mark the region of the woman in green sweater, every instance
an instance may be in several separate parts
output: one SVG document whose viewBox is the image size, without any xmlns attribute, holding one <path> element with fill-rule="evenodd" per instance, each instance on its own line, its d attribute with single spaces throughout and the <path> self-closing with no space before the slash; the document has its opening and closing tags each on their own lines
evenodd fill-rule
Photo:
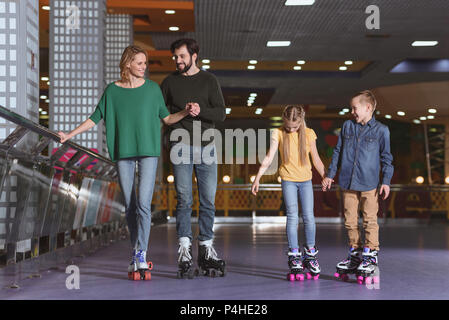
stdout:
<svg viewBox="0 0 449 320">
<path fill-rule="evenodd" d="M 171 115 L 167 109 L 159 86 L 154 82 L 144 78 L 148 59 L 146 51 L 136 46 L 129 46 L 124 50 L 120 63 L 121 80 L 108 84 L 93 114 L 79 126 L 68 134 L 58 132 L 62 143 L 83 132 L 95 126 L 102 118 L 105 122 L 107 146 L 111 160 L 116 162 L 120 186 L 124 195 L 127 221 L 133 250 L 132 259 L 127 272 L 132 273 L 139 271 L 142 275 L 148 268 L 146 254 L 151 225 L 151 205 L 155 181 L 158 158 L 160 154 L 160 119 L 167 125 L 174 124 L 188 115 L 196 116 L 198 111 L 192 106 Z M 138 194 L 135 187 L 135 171 L 136 161 L 138 165 Z"/>
</svg>

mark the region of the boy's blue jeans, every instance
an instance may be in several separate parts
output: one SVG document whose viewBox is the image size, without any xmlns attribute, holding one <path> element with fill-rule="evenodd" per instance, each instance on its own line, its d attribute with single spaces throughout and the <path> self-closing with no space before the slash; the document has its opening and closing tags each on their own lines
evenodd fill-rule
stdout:
<svg viewBox="0 0 449 320">
<path fill-rule="evenodd" d="M 298 214 L 299 212 L 298 207 L 298 195 L 301 202 L 303 223 L 304 221 L 306 243 L 307 247 L 311 248 L 315 246 L 315 242 L 316 226 L 314 216 L 314 201 L 312 181 L 311 180 L 303 182 L 295 182 L 282 180 L 282 191 L 286 210 L 287 220 L 286 229 L 289 248 L 299 248 L 298 237 L 298 222 L 299 218 Z"/>
</svg>

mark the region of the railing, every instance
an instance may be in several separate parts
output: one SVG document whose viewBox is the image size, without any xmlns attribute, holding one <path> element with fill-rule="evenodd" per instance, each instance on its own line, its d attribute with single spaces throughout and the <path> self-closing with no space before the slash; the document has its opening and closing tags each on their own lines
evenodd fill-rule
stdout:
<svg viewBox="0 0 449 320">
<path fill-rule="evenodd" d="M 60 141 L 58 134 L 5 108 L 0 105 L 0 117 L 17 125 L 15 129 L 0 145 L 0 266 L 11 265 L 24 260 L 36 258 L 46 253 L 44 260 L 51 264 L 49 257 L 59 257 L 61 250 L 71 251 L 65 258 L 88 251 L 118 237 L 124 224 L 124 214 L 123 200 L 117 181 L 116 167 L 112 161 L 71 141 L 67 141 L 50 156 L 42 155 L 42 151 L 51 143 Z M 69 155 L 68 151 L 74 151 L 65 163 L 61 157 Z"/>
<path fill-rule="evenodd" d="M 404 185 L 395 184 L 391 186 L 390 196 L 385 200 L 379 198 L 379 217 L 386 218 L 404 218 L 427 219 L 438 217 L 449 220 L 449 186 L 443 185 L 422 186 Z M 230 217 L 281 216 L 285 216 L 283 205 L 281 184 L 261 184 L 257 196 L 252 196 L 250 184 L 231 185 L 219 184 L 217 190 L 215 204 L 217 212 L 215 216 Z M 321 218 L 343 218 L 342 190 L 337 185 L 333 185 L 331 189 L 325 192 L 321 191 L 321 185 L 314 185 L 314 206 L 315 216 Z M 176 194 L 173 183 L 160 186 L 161 192 L 156 203 L 158 209 L 167 211 L 169 216 L 173 216 L 176 206 Z M 198 216 L 199 208 L 198 191 L 195 183 L 193 183 L 193 210 Z"/>
</svg>

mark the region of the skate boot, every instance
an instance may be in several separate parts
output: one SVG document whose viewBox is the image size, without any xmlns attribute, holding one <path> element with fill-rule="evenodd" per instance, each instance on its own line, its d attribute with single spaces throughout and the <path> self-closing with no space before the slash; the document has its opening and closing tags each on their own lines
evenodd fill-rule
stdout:
<svg viewBox="0 0 449 320">
<path fill-rule="evenodd" d="M 318 261 L 316 257 L 319 251 L 318 251 L 316 247 L 310 248 L 304 247 L 304 253 L 303 264 L 305 269 L 306 267 L 309 271 L 311 271 L 306 274 L 308 280 L 312 279 L 313 277 L 313 279 L 318 281 L 321 270 Z"/>
<path fill-rule="evenodd" d="M 192 252 L 192 248 L 190 240 L 188 237 L 182 237 L 179 239 L 178 260 L 178 267 L 177 278 L 180 279 L 187 277 L 189 279 L 193 279 L 194 275 L 193 265 Z"/>
<path fill-rule="evenodd" d="M 289 249 L 289 252 L 287 253 L 288 257 L 288 265 L 290 269 L 290 271 L 287 275 L 287 280 L 290 281 L 296 281 L 294 280 L 302 281 L 304 280 L 304 276 L 303 271 L 304 271 L 303 264 L 301 260 L 302 255 L 297 248 L 293 249 Z"/>
<path fill-rule="evenodd" d="M 338 263 L 336 267 L 337 271 L 335 274 L 335 278 L 340 278 L 341 280 L 346 281 L 349 279 L 349 274 L 354 274 L 360 264 L 361 260 L 360 253 L 361 255 L 361 250 L 359 249 L 353 248 L 351 247 L 347 258 Z"/>
<path fill-rule="evenodd" d="M 198 261 L 197 259 L 199 269 L 195 270 L 195 274 L 197 277 L 200 273 L 206 276 L 215 277 L 219 274 L 221 277 L 225 276 L 225 261 L 218 258 L 217 254 L 212 245 L 212 238 L 211 240 L 201 241 L 199 242 L 198 253 Z"/>
<path fill-rule="evenodd" d="M 152 262 L 147 262 L 146 259 L 146 251 L 142 250 L 139 250 L 135 251 L 135 262 L 134 266 L 132 266 L 133 262 L 129 267 L 129 271 L 134 268 L 134 271 L 130 272 L 128 272 L 128 276 L 130 280 L 151 280 L 151 275 L 150 270 L 152 270 L 153 266 Z"/>
<path fill-rule="evenodd" d="M 378 265 L 378 250 L 372 250 L 369 248 L 365 247 L 362 253 L 362 261 L 358 267 L 356 272 L 357 276 L 357 280 L 359 284 L 371 284 L 373 283 L 378 284 L 380 281 L 380 273 Z"/>
<path fill-rule="evenodd" d="M 134 272 L 137 271 L 136 256 L 137 250 L 133 250 L 131 261 L 128 268 L 128 276 L 129 274 Z"/>
</svg>

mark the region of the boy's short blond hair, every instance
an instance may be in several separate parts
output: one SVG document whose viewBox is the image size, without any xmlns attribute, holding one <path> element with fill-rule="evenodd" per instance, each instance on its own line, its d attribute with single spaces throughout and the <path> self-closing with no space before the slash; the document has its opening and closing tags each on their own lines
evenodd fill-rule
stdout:
<svg viewBox="0 0 449 320">
<path fill-rule="evenodd" d="M 373 111 L 376 109 L 377 103 L 376 99 L 373 93 L 369 90 L 363 90 L 354 95 L 351 99 L 351 102 L 354 98 L 359 97 L 361 97 L 361 102 L 368 103 L 373 107 Z"/>
</svg>

